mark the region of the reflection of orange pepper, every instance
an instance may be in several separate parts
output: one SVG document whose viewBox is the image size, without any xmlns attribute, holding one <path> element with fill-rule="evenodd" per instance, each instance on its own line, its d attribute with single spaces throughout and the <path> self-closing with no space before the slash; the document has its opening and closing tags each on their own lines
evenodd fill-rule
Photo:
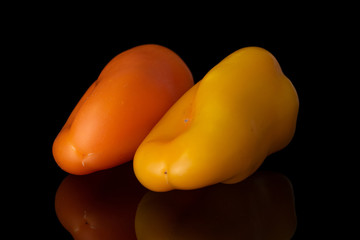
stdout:
<svg viewBox="0 0 360 240">
<path fill-rule="evenodd" d="M 70 175 L 64 179 L 57 191 L 55 201 L 55 209 L 59 220 L 75 239 L 97 239 L 101 240 L 116 239 L 136 239 L 135 235 L 134 224 L 135 215 L 138 203 L 146 191 L 136 179 L 133 173 L 131 164 L 127 163 L 118 167 L 104 171 L 84 176 L 78 176 Z"/>
<path fill-rule="evenodd" d="M 151 129 L 176 100 L 194 84 L 191 73 L 180 57 L 170 50 L 162 46 L 149 44 L 136 47 L 122 53 L 117 56 L 104 68 L 99 77 L 90 87 L 81 99 L 71 114 L 68 120 L 56 139 L 53 146 L 53 152 L 55 160 L 62 169 L 73 174 L 85 174 L 119 165 L 132 159 L 138 146 Z"/>
<path fill-rule="evenodd" d="M 139 203 L 135 221 L 136 238 L 140 240 L 151 239 L 228 239 L 258 239 L 281 240 L 290 240 L 296 229 L 296 218 L 293 193 L 291 184 L 286 177 L 278 173 L 266 172 L 258 172 L 242 182 L 231 185 L 219 184 L 196 190 L 182 191 L 176 190 L 164 193 L 148 192 Z"/>
</svg>

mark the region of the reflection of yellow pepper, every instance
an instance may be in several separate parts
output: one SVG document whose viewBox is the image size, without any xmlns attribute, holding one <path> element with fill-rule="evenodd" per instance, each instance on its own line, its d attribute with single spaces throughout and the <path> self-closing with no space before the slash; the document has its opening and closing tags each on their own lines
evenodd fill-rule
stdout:
<svg viewBox="0 0 360 240">
<path fill-rule="evenodd" d="M 283 73 L 276 59 L 266 50 L 256 47 L 247 47 L 239 50 L 230 55 L 213 68 L 203 79 L 183 95 L 169 110 L 152 130 L 139 147 L 134 158 L 134 168 L 136 176 L 143 185 L 154 191 L 167 191 L 173 189 L 195 189 L 220 182 L 227 183 L 236 183 L 251 175 L 261 164 L 268 155 L 285 147 L 290 141 L 294 135 L 298 110 L 298 97 L 295 89 L 290 81 Z"/>
<path fill-rule="evenodd" d="M 218 184 L 205 188 L 189 191 L 173 191 L 165 193 L 155 193 L 150 191 L 143 197 L 138 206 L 135 219 L 135 228 L 137 240 L 164 239 L 248 239 L 289 240 L 294 234 L 297 222 L 294 203 L 294 198 L 291 184 L 286 177 L 278 173 L 259 171 L 241 183 L 230 185 Z"/>
</svg>

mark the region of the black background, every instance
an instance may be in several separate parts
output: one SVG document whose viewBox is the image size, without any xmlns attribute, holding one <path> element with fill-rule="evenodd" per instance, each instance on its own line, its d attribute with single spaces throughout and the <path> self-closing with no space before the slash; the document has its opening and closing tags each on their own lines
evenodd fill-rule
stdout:
<svg viewBox="0 0 360 240">
<path fill-rule="evenodd" d="M 3 169 L 7 204 L 3 207 L 9 211 L 9 226 L 17 234 L 25 233 L 38 239 L 71 239 L 69 235 L 56 218 L 54 207 L 54 199 L 57 188 L 67 174 L 57 167 L 51 152 L 52 143 L 75 105 L 85 91 L 97 77 L 105 65 L 119 53 L 140 44 L 155 43 L 170 48 L 182 58 L 192 72 L 195 81 L 199 81 L 208 71 L 226 56 L 243 47 L 250 46 L 260 46 L 270 51 L 278 60 L 285 74 L 293 83 L 299 95 L 300 105 L 296 134 L 288 147 L 268 157 L 260 168 L 279 172 L 287 176 L 293 185 L 298 223 L 294 239 L 316 239 L 339 232 L 344 233 L 339 223 L 350 220 L 342 215 L 344 205 L 338 201 L 349 198 L 348 186 L 338 180 L 344 179 L 343 161 L 349 161 L 343 153 L 338 155 L 341 142 L 337 136 L 343 131 L 338 126 L 345 110 L 339 99 L 344 99 L 348 95 L 341 90 L 337 70 L 344 59 L 337 55 L 350 45 L 348 31 L 331 14 L 318 17 L 319 8 L 293 15 L 293 11 L 270 12 L 266 15 L 253 10 L 249 17 L 241 17 L 242 12 L 213 11 L 200 15 L 195 14 L 190 17 L 188 12 L 180 9 L 178 14 L 173 15 L 175 7 L 164 13 L 146 11 L 146 6 L 141 13 L 132 9 L 129 14 L 123 16 L 124 10 L 99 16 L 92 12 L 84 17 L 78 17 L 78 12 L 47 12 L 40 14 L 30 14 L 11 28 L 5 38 L 10 41 L 3 47 L 11 52 L 7 60 L 6 69 L 12 89 L 4 102 L 8 124 L 4 125 L 6 132 L 10 131 L 9 144 L 4 150 L 12 155 L 4 157 L 4 162 L 11 164 Z"/>
</svg>

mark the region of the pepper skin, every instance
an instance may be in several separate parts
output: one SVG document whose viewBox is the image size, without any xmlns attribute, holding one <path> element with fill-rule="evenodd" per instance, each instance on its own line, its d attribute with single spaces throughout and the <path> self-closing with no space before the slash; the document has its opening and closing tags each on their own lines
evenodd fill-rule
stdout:
<svg viewBox="0 0 360 240">
<path fill-rule="evenodd" d="M 174 189 L 195 189 L 221 182 L 230 184 L 240 182 L 255 172 L 267 156 L 285 147 L 291 140 L 295 131 L 299 103 L 296 91 L 289 79 L 284 75 L 277 61 L 273 55 L 264 49 L 257 47 L 247 47 L 237 51 L 227 57 L 207 73 L 204 78 L 188 91 L 173 105 L 152 130 L 138 148 L 134 158 L 134 170 L 137 177 L 144 186 L 153 191 L 168 191 Z"/>
<path fill-rule="evenodd" d="M 147 192 L 138 205 L 135 220 L 135 232 L 138 240 L 177 239 L 195 240 L 202 239 L 210 240 L 215 239 L 237 239 L 290 240 L 295 233 L 297 222 L 292 185 L 286 177 L 278 173 L 263 171 L 259 171 L 240 183 L 230 185 L 218 184 L 200 189 L 185 191 L 176 190 L 164 193 Z"/>
<path fill-rule="evenodd" d="M 107 64 L 97 79 L 90 87 L 79 102 L 55 140 L 53 146 L 53 155 L 58 165 L 68 173 L 82 175 L 116 166 L 133 159 L 136 149 L 152 128 L 172 105 L 189 89 L 194 85 L 192 74 L 181 58 L 172 51 L 159 45 L 148 44 L 135 47 L 118 55 Z"/>
</svg>

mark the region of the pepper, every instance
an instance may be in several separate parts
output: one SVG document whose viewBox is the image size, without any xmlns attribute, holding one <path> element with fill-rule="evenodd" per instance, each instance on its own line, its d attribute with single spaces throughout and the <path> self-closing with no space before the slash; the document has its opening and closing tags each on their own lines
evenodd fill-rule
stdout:
<svg viewBox="0 0 360 240">
<path fill-rule="evenodd" d="M 168 191 L 174 189 L 194 189 L 215 184 L 219 182 L 230 184 L 240 182 L 255 172 L 267 156 L 285 147 L 291 140 L 295 132 L 299 103 L 297 93 L 292 83 L 283 73 L 278 62 L 272 54 L 263 48 L 255 47 L 246 47 L 231 54 L 213 68 L 194 86 L 183 95 L 165 114 L 146 137 L 137 150 L 133 161 L 135 174 L 140 182 L 149 189 L 155 191 Z"/>
<path fill-rule="evenodd" d="M 135 47 L 119 54 L 106 65 L 97 79 L 90 87 L 81 99 L 73 111 L 62 129 L 56 138 L 53 145 L 53 154 L 56 162 L 64 171 L 80 175 L 110 168 L 132 160 L 138 146 L 166 111 L 189 89 L 194 85 L 192 75 L 187 66 L 177 54 L 165 47 L 152 44 L 147 44 Z"/>
</svg>

